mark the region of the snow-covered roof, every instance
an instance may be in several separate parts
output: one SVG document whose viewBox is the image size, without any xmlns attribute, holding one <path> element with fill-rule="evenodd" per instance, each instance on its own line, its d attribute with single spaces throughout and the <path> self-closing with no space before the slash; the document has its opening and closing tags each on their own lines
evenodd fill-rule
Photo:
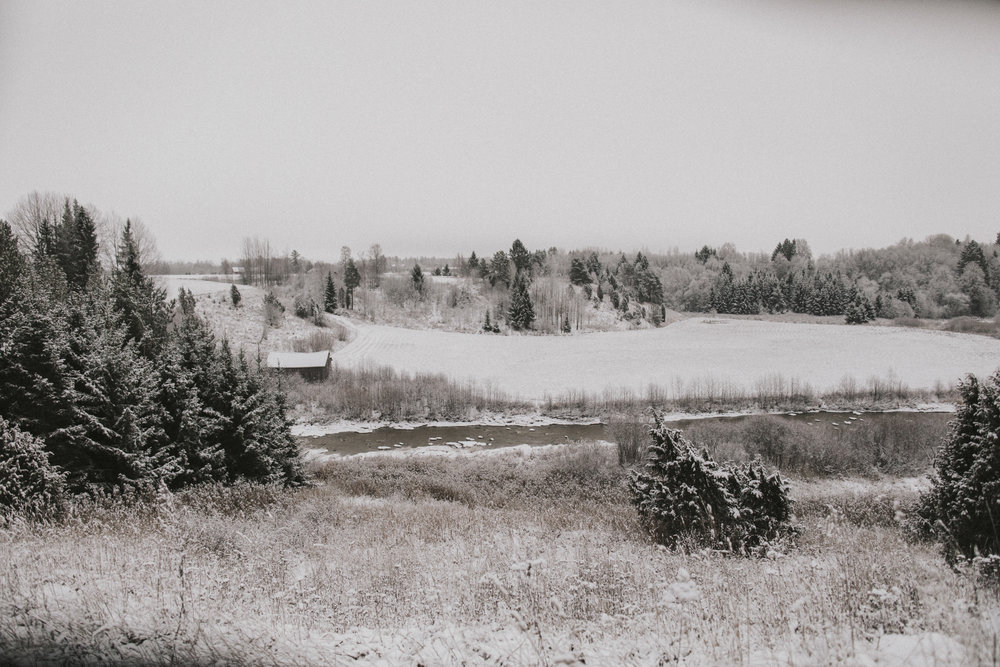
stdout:
<svg viewBox="0 0 1000 667">
<path fill-rule="evenodd" d="M 271 368 L 282 368 L 286 369 L 297 368 L 321 368 L 326 366 L 330 355 L 329 351 L 323 351 L 319 352 L 306 353 L 288 352 L 269 352 L 267 359 L 267 366 Z"/>
</svg>

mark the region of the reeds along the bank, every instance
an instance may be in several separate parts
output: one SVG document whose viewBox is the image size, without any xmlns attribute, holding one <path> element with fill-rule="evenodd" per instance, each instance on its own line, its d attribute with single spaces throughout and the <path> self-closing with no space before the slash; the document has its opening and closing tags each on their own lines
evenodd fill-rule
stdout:
<svg viewBox="0 0 1000 667">
<path fill-rule="evenodd" d="M 420 419 L 467 420 L 482 412 L 531 411 L 531 405 L 510 397 L 493 386 L 470 382 L 458 382 L 439 374 L 411 373 L 397 371 L 387 367 L 365 366 L 360 368 L 347 368 L 335 367 L 328 380 L 317 383 L 308 383 L 292 377 L 287 383 L 290 403 L 331 416 L 347 419 L 415 420 Z"/>
<path fill-rule="evenodd" d="M 582 388 L 547 396 L 539 403 L 515 397 L 490 384 L 454 380 L 442 374 L 412 373 L 368 364 L 361 368 L 335 367 L 328 380 L 313 384 L 291 378 L 285 381 L 291 404 L 325 417 L 365 420 L 413 420 L 430 419 L 467 420 L 481 413 L 539 412 L 551 416 L 597 417 L 655 409 L 695 413 L 753 410 L 802 410 L 819 407 L 875 410 L 901 406 L 914 402 L 954 402 L 954 388 L 940 384 L 930 390 L 913 390 L 894 378 L 871 378 L 864 383 L 848 377 L 833 391 L 821 393 L 805 382 L 776 375 L 765 376 L 749 386 L 710 377 L 689 381 L 675 380 L 672 385 L 649 384 L 643 392 L 623 387 L 592 391 Z"/>
<path fill-rule="evenodd" d="M 748 410 L 802 410 L 822 406 L 839 409 L 883 409 L 902 406 L 910 402 L 953 402 L 956 398 L 955 389 L 940 382 L 931 390 L 909 388 L 897 379 L 873 377 L 864 382 L 848 376 L 832 391 L 818 392 L 810 384 L 795 378 L 786 378 L 776 374 L 760 378 L 750 386 L 710 377 L 686 381 L 676 379 L 671 386 L 650 384 L 643 393 L 625 387 L 609 388 L 596 392 L 578 389 L 544 397 L 543 408 L 548 414 L 574 410 L 587 415 L 596 415 L 638 411 L 653 408 L 669 411 L 698 413 Z"/>
<path fill-rule="evenodd" d="M 917 475 L 926 472 L 931 465 L 936 448 L 940 446 L 948 431 L 949 414 L 939 413 L 922 414 L 896 413 L 868 417 L 865 421 L 831 423 L 829 419 L 821 421 L 794 421 L 775 416 L 763 415 L 737 420 L 706 420 L 693 423 L 685 429 L 685 434 L 696 447 L 706 449 L 715 459 L 741 462 L 757 457 L 781 471 L 805 476 L 870 475 Z M 619 458 L 625 465 L 639 461 L 650 443 L 648 418 L 634 414 L 616 416 L 608 420 L 610 435 L 618 446 Z"/>
</svg>

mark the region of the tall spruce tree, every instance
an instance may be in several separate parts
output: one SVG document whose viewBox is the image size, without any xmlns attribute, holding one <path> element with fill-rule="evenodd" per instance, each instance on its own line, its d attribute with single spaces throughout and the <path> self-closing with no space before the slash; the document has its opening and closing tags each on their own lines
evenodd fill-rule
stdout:
<svg viewBox="0 0 1000 667">
<path fill-rule="evenodd" d="M 334 313 L 338 307 L 337 300 L 337 291 L 333 281 L 331 272 L 328 272 L 325 280 L 324 295 L 324 311 L 328 313 Z"/>
<path fill-rule="evenodd" d="M 492 287 L 499 283 L 506 287 L 510 286 L 510 262 L 507 255 L 504 251 L 497 251 L 493 257 L 489 264 L 488 278 Z"/>
<path fill-rule="evenodd" d="M 535 317 L 534 309 L 530 297 L 527 280 L 523 272 L 517 272 L 511 287 L 511 298 L 508 313 L 508 325 L 517 330 L 530 329 Z"/>
<path fill-rule="evenodd" d="M 10 225 L 5 220 L 0 220 L 0 307 L 15 295 L 24 276 L 26 264 L 18 248 L 18 242 Z"/>
<path fill-rule="evenodd" d="M 945 545 L 945 557 L 951 562 L 978 557 L 1000 556 L 1000 407 L 1000 372 L 981 381 L 970 374 L 958 387 L 961 398 L 954 420 L 950 423 L 951 433 L 946 443 L 937 453 L 931 490 L 921 498 L 919 515 L 926 523 L 926 528 L 939 536 Z"/>
<path fill-rule="evenodd" d="M 354 291 L 360 284 L 361 279 L 360 274 L 352 258 L 348 258 L 344 268 L 344 283 L 346 291 L 346 299 L 342 306 L 353 310 L 354 304 Z"/>
<path fill-rule="evenodd" d="M 522 242 L 517 238 L 513 243 L 510 252 L 510 259 L 515 268 L 515 272 L 530 272 L 531 268 L 531 255 Z"/>
<path fill-rule="evenodd" d="M 165 291 L 157 287 L 152 279 L 145 275 L 140 262 L 137 242 L 133 234 L 130 220 L 127 220 L 116 248 L 116 256 L 110 282 L 112 306 L 127 334 L 127 339 L 135 342 L 140 352 L 148 358 L 153 359 L 160 353 L 165 342 L 169 318 L 165 302 Z"/>
<path fill-rule="evenodd" d="M 418 295 L 423 296 L 424 282 L 424 278 L 422 270 L 418 263 L 414 265 L 411 271 L 411 284 Z"/>
</svg>

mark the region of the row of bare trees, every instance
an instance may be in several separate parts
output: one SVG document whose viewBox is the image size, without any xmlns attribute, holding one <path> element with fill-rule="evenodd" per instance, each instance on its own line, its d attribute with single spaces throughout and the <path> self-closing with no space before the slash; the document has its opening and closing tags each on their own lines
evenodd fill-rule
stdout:
<svg viewBox="0 0 1000 667">
<path fill-rule="evenodd" d="M 37 252 L 42 241 L 47 223 L 49 230 L 62 218 L 67 204 L 75 201 L 71 195 L 35 191 L 20 198 L 13 208 L 7 213 L 6 217 L 19 241 L 21 247 L 33 253 Z M 115 258 L 116 245 L 124 230 L 127 220 L 114 211 L 103 211 L 92 205 L 82 206 L 94 222 L 100 249 L 99 261 L 106 267 L 112 266 Z M 162 262 L 154 236 L 140 219 L 131 217 L 131 233 L 135 243 L 141 265 L 146 268 Z"/>
</svg>

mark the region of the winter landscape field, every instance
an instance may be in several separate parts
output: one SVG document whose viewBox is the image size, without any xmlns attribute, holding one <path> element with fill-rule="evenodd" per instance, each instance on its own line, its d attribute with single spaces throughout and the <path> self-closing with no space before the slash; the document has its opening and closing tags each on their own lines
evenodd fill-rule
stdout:
<svg viewBox="0 0 1000 667">
<path fill-rule="evenodd" d="M 0 667 L 544 666 L 1000 667 L 1000 11 L 988 0 L 623 2 L 601 0 L 178 2 L 0 0 Z"/>
<path fill-rule="evenodd" d="M 340 315 L 329 318 L 348 332 L 348 340 L 332 354 L 334 365 L 345 368 L 386 367 L 412 374 L 442 374 L 454 380 L 491 386 L 513 397 L 532 402 L 580 393 L 628 392 L 643 396 L 652 386 L 668 397 L 703 392 L 747 392 L 774 387 L 807 387 L 820 394 L 848 387 L 864 388 L 871 380 L 929 392 L 953 385 L 966 373 L 988 374 L 1000 366 L 1000 346 L 994 338 L 963 333 L 895 327 L 855 327 L 711 317 L 689 317 L 660 328 L 592 333 L 568 337 L 538 336 L 495 336 L 384 326 Z M 227 307 L 228 284 L 194 278 L 175 277 L 162 281 L 171 294 L 182 286 L 198 295 L 217 318 L 216 332 L 249 351 L 292 349 L 292 341 L 304 339 L 315 329 L 299 318 L 285 317 L 281 328 L 264 327 L 259 306 L 249 301 L 263 296 L 259 288 L 243 287 L 249 305 L 239 312 Z"/>
</svg>

